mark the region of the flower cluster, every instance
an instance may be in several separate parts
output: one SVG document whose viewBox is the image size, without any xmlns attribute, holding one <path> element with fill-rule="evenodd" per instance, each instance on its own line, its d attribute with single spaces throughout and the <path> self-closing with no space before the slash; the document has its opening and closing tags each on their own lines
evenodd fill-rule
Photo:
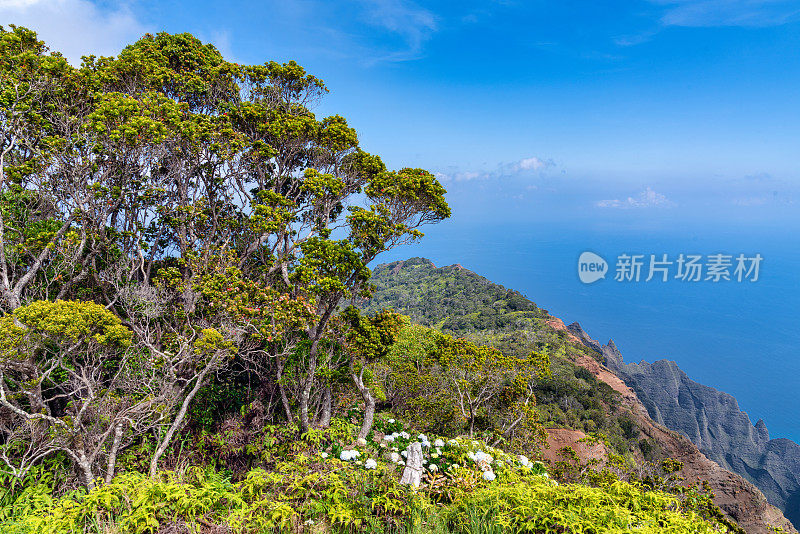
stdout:
<svg viewBox="0 0 800 534">
<path fill-rule="evenodd" d="M 470 452 L 466 455 L 472 461 L 483 471 L 482 476 L 484 480 L 491 481 L 496 480 L 496 475 L 492 469 L 492 464 L 494 461 L 494 457 L 490 454 L 479 450 L 475 452 Z M 502 465 L 501 461 L 497 462 Z"/>
<path fill-rule="evenodd" d="M 405 430 L 402 423 L 390 418 L 381 425 L 393 431 L 366 440 L 360 439 L 356 441 L 353 449 L 342 449 L 338 446 L 333 446 L 333 455 L 343 461 L 367 470 L 377 470 L 381 462 L 390 469 L 404 469 L 410 452 L 408 447 L 414 443 L 420 443 L 422 450 L 422 466 L 431 476 L 435 475 L 453 478 L 459 469 L 465 469 L 477 471 L 485 482 L 515 480 L 519 477 L 538 476 L 547 477 L 546 468 L 541 462 L 533 461 L 523 455 L 516 456 L 489 446 L 482 441 L 464 438 L 449 439 L 427 435 L 423 433 L 414 436 Z M 328 453 L 322 452 L 318 455 L 324 459 L 328 457 Z"/>
<path fill-rule="evenodd" d="M 340 454 L 339 458 L 343 461 L 350 461 L 354 460 L 360 456 L 360 452 L 357 450 L 343 450 Z"/>
<path fill-rule="evenodd" d="M 395 432 L 391 434 L 383 436 L 384 440 L 391 443 L 398 439 L 410 440 L 410 436 L 407 432 L 403 431 L 404 432 Z"/>
</svg>

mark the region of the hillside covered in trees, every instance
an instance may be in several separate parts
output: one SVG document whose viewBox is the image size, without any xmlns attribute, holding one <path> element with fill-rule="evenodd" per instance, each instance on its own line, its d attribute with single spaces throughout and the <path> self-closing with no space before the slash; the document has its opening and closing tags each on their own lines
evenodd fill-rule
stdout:
<svg viewBox="0 0 800 534">
<path fill-rule="evenodd" d="M 431 172 L 418 168 L 388 169 L 378 156 L 362 151 L 355 131 L 342 116 L 317 117 L 312 110 L 329 89 L 295 62 L 245 65 L 225 60 L 217 49 L 188 34 L 147 34 L 114 57 L 87 56 L 77 68 L 23 27 L 0 28 L 0 532 L 13 533 L 482 532 L 741 532 L 733 514 L 715 505 L 709 485 L 681 478 L 682 461 L 670 458 L 625 406 L 621 393 L 573 360 L 595 354 L 554 326 L 553 318 L 519 295 L 455 268 L 442 280 L 414 274 L 389 297 L 384 283 L 366 309 L 359 309 L 391 267 L 379 268 L 372 282 L 369 265 L 382 252 L 422 238 L 422 228 L 451 216 L 444 188 Z M 546 459 L 548 428 L 581 430 L 580 444 L 607 452 L 587 459 L 568 446 Z"/>
</svg>

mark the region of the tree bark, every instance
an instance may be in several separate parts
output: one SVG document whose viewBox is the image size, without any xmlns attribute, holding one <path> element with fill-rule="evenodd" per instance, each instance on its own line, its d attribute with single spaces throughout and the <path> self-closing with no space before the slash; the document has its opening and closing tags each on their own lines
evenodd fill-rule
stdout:
<svg viewBox="0 0 800 534">
<path fill-rule="evenodd" d="M 85 456 L 81 456 L 77 462 L 79 468 L 83 476 L 86 486 L 89 491 L 93 490 L 96 486 L 93 473 L 91 464 Z"/>
<path fill-rule="evenodd" d="M 197 377 L 194 386 L 184 400 L 176 417 L 165 436 L 159 445 L 151 460 L 149 472 L 150 477 L 156 477 L 158 462 L 160 458 L 165 452 L 169 445 L 176 431 L 180 428 L 187 413 L 189 405 L 199 390 L 207 373 L 212 368 L 210 363 Z"/>
<path fill-rule="evenodd" d="M 281 381 L 283 372 L 283 364 L 280 355 L 277 360 L 277 383 L 281 400 L 282 405 L 288 422 L 290 425 L 293 421 L 293 417 L 289 400 L 284 387 Z"/>
<path fill-rule="evenodd" d="M 105 478 L 105 483 L 110 484 L 114 478 L 116 461 L 124 430 L 124 423 L 120 422 L 116 427 L 114 431 L 114 438 L 110 449 Z"/>
<path fill-rule="evenodd" d="M 300 411 L 301 433 L 307 432 L 311 427 L 309 415 L 309 402 L 315 376 L 317 360 L 318 342 L 318 337 L 312 341 L 309 352 L 308 375 L 301 390 L 299 399 Z"/>
<path fill-rule="evenodd" d="M 319 427 L 324 429 L 329 428 L 332 416 L 332 392 L 330 387 L 325 387 L 323 394 L 322 407 L 322 411 L 319 422 Z"/>
<path fill-rule="evenodd" d="M 358 437 L 365 440 L 369 433 L 373 424 L 375 411 L 375 399 L 366 388 L 362 393 L 365 403 L 365 411 L 361 429 L 358 436 Z"/>
</svg>

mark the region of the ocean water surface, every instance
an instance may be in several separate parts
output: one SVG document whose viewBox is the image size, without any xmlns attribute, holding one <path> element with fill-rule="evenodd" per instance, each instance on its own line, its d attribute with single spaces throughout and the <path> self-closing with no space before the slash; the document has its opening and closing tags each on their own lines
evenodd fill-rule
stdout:
<svg viewBox="0 0 800 534">
<path fill-rule="evenodd" d="M 428 257 L 439 267 L 457 263 L 506 287 L 516 289 L 567 324 L 577 320 L 592 337 L 603 343 L 613 338 L 626 362 L 653 361 L 664 358 L 674 360 L 692 379 L 733 395 L 754 424 L 759 418 L 764 419 L 772 437 L 786 437 L 800 443 L 800 285 L 797 272 L 800 265 L 797 229 L 787 226 L 708 224 L 700 226 L 641 225 L 622 228 L 618 225 L 588 224 L 582 223 L 557 225 L 544 222 L 471 222 L 463 219 L 427 228 L 423 241 L 382 254 L 379 263 L 417 256 Z M 678 254 L 762 254 L 758 281 L 688 282 L 674 279 L 675 266 L 667 283 L 658 278 L 646 283 L 647 261 L 640 282 L 618 282 L 613 279 L 616 259 L 622 253 L 667 256 L 674 261 Z M 578 256 L 588 249 L 609 261 L 610 275 L 588 286 L 578 279 Z"/>
</svg>

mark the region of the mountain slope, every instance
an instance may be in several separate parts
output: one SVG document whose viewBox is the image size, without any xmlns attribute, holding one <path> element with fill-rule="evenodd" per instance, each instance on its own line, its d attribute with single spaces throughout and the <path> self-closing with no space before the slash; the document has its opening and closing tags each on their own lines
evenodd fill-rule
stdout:
<svg viewBox="0 0 800 534">
<path fill-rule="evenodd" d="M 761 419 L 754 425 L 733 396 L 691 380 L 673 361 L 661 360 L 651 363 L 624 363 L 621 354 L 611 340 L 605 347 L 590 338 L 576 322 L 567 328 L 585 344 L 603 355 L 606 365 L 619 376 L 635 391 L 653 420 L 688 437 L 705 455 L 722 466 L 742 476 L 759 487 L 771 503 L 779 507 L 795 525 L 800 524 L 800 446 L 789 439 L 770 439 L 766 425 Z"/>
<path fill-rule="evenodd" d="M 602 432 L 618 432 L 616 447 L 620 449 L 627 447 L 630 454 L 641 460 L 652 445 L 662 454 L 684 462 L 683 476 L 689 481 L 708 480 L 716 496 L 715 501 L 721 509 L 748 531 L 754 533 L 769 532 L 767 525 L 779 526 L 795 532 L 780 511 L 769 504 L 763 494 L 749 482 L 723 468 L 703 455 L 694 444 L 681 434 L 668 429 L 652 419 L 635 391 L 613 372 L 604 351 L 614 357 L 612 348 L 589 343 L 570 332 L 558 318 L 553 317 L 517 292 L 509 290 L 457 265 L 437 268 L 428 259 L 414 258 L 409 260 L 377 266 L 371 282 L 377 287 L 373 298 L 362 306 L 370 312 L 387 307 L 408 315 L 416 322 L 494 345 L 503 350 L 521 350 L 546 345 L 557 352 L 553 383 L 537 393 L 545 423 L 585 430 L 592 420 L 585 420 L 584 416 L 594 417 L 604 425 Z M 598 402 L 615 413 L 613 422 L 604 420 L 604 410 L 591 409 Z M 567 381 L 572 389 L 583 389 L 583 396 L 564 395 L 562 388 Z M 557 394 L 547 391 L 549 387 L 559 388 Z"/>
</svg>

